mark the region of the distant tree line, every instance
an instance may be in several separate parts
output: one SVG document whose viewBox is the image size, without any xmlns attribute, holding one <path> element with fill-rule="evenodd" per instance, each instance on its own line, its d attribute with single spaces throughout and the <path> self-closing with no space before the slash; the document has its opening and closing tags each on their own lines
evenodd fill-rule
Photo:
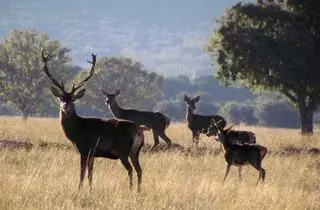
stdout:
<svg viewBox="0 0 320 210">
<path fill-rule="evenodd" d="M 296 109 L 287 101 L 283 97 L 275 95 L 255 95 L 245 88 L 221 86 L 219 81 L 213 76 L 201 76 L 193 79 L 183 76 L 165 78 L 145 68 L 142 63 L 129 58 L 121 57 L 104 57 L 99 55 L 95 74 L 87 84 L 85 96 L 77 106 L 77 110 L 84 115 L 92 115 L 110 117 L 111 115 L 105 103 L 105 98 L 100 94 L 101 87 L 111 92 L 121 88 L 121 94 L 118 99 L 118 103 L 125 108 L 135 108 L 143 110 L 149 110 L 160 111 L 168 115 L 172 120 L 183 121 L 185 117 L 186 107 L 183 100 L 184 94 L 201 96 L 200 101 L 197 105 L 196 113 L 207 115 L 218 114 L 223 116 L 230 122 L 235 123 L 258 124 L 266 126 L 293 127 L 299 127 L 299 116 Z M 55 100 L 49 90 L 51 84 L 42 70 L 43 66 L 40 54 L 42 47 L 46 46 L 46 50 L 54 52 L 56 56 L 50 67 L 55 77 L 64 82 L 69 89 L 73 80 L 77 81 L 87 74 L 88 69 L 73 65 L 69 54 L 71 50 L 62 46 L 59 41 L 50 39 L 48 35 L 34 30 L 20 30 L 14 29 L 0 45 L 0 115 L 21 115 L 26 119 L 30 116 L 58 116 L 58 109 Z M 89 59 L 91 51 L 87 53 Z"/>
</svg>

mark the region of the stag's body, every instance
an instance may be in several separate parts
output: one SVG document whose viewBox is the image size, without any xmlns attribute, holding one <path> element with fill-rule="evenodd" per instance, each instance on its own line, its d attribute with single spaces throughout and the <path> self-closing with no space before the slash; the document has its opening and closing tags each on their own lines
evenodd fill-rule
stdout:
<svg viewBox="0 0 320 210">
<path fill-rule="evenodd" d="M 226 130 L 222 130 L 218 132 L 218 136 L 217 141 L 220 141 L 222 143 L 225 153 L 225 159 L 227 163 L 227 167 L 223 182 L 225 181 L 232 165 L 237 166 L 239 170 L 239 177 L 241 180 L 241 167 L 249 164 L 257 170 L 259 171 L 259 177 L 257 183 L 262 177 L 262 181 L 264 181 L 266 172 L 261 166 L 263 158 L 264 158 L 267 152 L 267 148 L 263 146 L 255 144 L 236 144 L 230 142 L 233 141 L 232 136 L 228 136 L 231 131 Z"/>
<path fill-rule="evenodd" d="M 232 125 L 231 127 L 226 130 L 229 130 L 228 137 L 229 142 L 233 143 L 246 144 L 255 144 L 256 142 L 256 138 L 254 133 L 249 131 L 243 131 L 231 130 Z M 213 135 L 216 135 L 209 131 L 213 128 L 215 128 L 215 126 L 210 126 L 208 130 L 207 135 L 209 137 Z"/>
<path fill-rule="evenodd" d="M 114 119 L 106 120 L 98 118 L 85 118 L 78 115 L 74 105 L 74 101 L 80 98 L 84 95 L 85 89 L 78 91 L 94 73 L 94 67 L 96 59 L 95 55 L 93 55 L 92 67 L 88 77 L 77 86 L 73 85 L 72 92 L 67 92 L 64 88 L 64 84 L 56 81 L 51 75 L 48 70 L 47 63 L 53 55 L 46 56 L 45 58 L 43 49 L 42 53 L 42 57 L 44 64 L 44 70 L 47 75 L 52 81 L 56 87 L 51 87 L 51 90 L 54 96 L 58 97 L 60 101 L 60 115 L 61 125 L 66 136 L 76 147 L 80 155 L 80 177 L 79 188 L 82 187 L 86 169 L 88 167 L 88 178 L 91 187 L 92 185 L 92 175 L 94 160 L 95 157 L 101 157 L 113 159 L 120 159 L 122 163 L 128 172 L 130 183 L 130 188 L 132 188 L 133 177 L 132 176 L 132 168 L 128 159 L 130 157 L 132 163 L 137 173 L 138 179 L 138 189 L 139 191 L 142 179 L 142 171 L 139 162 L 139 154 L 144 142 L 143 128 L 132 122 L 128 121 L 121 121 Z"/>
<path fill-rule="evenodd" d="M 200 115 L 194 114 L 195 106 L 195 104 L 199 101 L 200 97 L 199 96 L 192 99 L 185 95 L 184 99 L 187 104 L 186 119 L 188 127 L 192 132 L 192 137 L 193 141 L 196 145 L 197 146 L 199 142 L 199 138 L 201 133 L 203 134 L 207 134 L 209 136 L 214 135 L 218 132 L 216 128 L 211 126 L 213 121 L 222 129 L 226 126 L 226 120 L 222 117 L 218 115 Z"/>
<path fill-rule="evenodd" d="M 152 129 L 153 134 L 154 138 L 154 143 L 153 147 L 156 147 L 159 143 L 159 136 L 166 142 L 169 147 L 171 144 L 171 142 L 170 138 L 166 135 L 165 131 L 167 127 L 168 127 L 170 123 L 170 119 L 166 116 L 163 114 L 159 112 L 155 112 L 143 111 L 132 109 L 124 109 L 120 107 L 116 101 L 116 96 L 120 94 L 120 90 L 117 90 L 117 92 L 113 94 L 109 93 L 106 91 L 102 89 L 102 93 L 107 97 L 106 99 L 106 103 L 114 117 L 118 119 L 122 119 L 132 121 L 139 125 L 143 125 L 151 129 Z"/>
</svg>

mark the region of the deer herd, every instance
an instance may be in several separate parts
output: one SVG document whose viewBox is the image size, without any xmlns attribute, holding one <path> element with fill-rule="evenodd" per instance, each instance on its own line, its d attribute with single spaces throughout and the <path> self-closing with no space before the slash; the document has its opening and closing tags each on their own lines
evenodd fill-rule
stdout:
<svg viewBox="0 0 320 210">
<path fill-rule="evenodd" d="M 136 172 L 138 179 L 138 192 L 141 188 L 142 176 L 142 170 L 139 161 L 139 154 L 144 144 L 144 131 L 148 130 L 152 130 L 154 141 L 153 149 L 159 144 L 159 136 L 164 140 L 169 148 L 172 146 L 172 141 L 165 132 L 170 124 L 170 118 L 159 112 L 153 112 L 130 109 L 124 109 L 119 106 L 116 101 L 116 97 L 120 94 L 120 89 L 113 94 L 101 88 L 101 92 L 106 98 L 106 104 L 115 118 L 110 119 L 82 117 L 77 114 L 74 102 L 84 96 L 85 92 L 84 86 L 94 73 L 96 61 L 96 55 L 92 54 L 92 61 L 88 61 L 91 65 L 91 69 L 87 77 L 77 84 L 73 83 L 71 91 L 66 90 L 63 82 L 58 82 L 50 73 L 48 67 L 48 63 L 55 54 L 49 52 L 46 56 L 44 47 L 41 53 L 43 64 L 43 70 L 53 84 L 51 91 L 53 95 L 59 99 L 60 103 L 60 117 L 61 125 L 65 135 L 75 146 L 80 155 L 80 176 L 79 189 L 82 188 L 84 178 L 87 169 L 90 188 L 92 188 L 93 169 L 95 157 L 102 157 L 116 160 L 119 159 L 124 167 L 127 171 L 131 190 L 133 186 L 133 171 L 132 164 Z M 191 98 L 185 95 L 184 100 L 187 106 L 186 115 L 187 126 L 191 130 L 193 142 L 198 147 L 200 133 L 205 134 L 209 137 L 214 136 L 216 141 L 220 142 L 224 150 L 227 166 L 224 178 L 224 182 L 232 165 L 237 166 L 239 170 L 239 177 L 241 180 L 241 166 L 249 164 L 254 167 L 259 173 L 258 182 L 261 178 L 264 182 L 266 172 L 261 165 L 263 159 L 267 152 L 267 148 L 263 146 L 256 144 L 256 138 L 254 133 L 246 131 L 237 131 L 226 128 L 227 122 L 223 117 L 218 115 L 208 116 L 194 114 L 195 109 L 200 97 Z"/>
</svg>

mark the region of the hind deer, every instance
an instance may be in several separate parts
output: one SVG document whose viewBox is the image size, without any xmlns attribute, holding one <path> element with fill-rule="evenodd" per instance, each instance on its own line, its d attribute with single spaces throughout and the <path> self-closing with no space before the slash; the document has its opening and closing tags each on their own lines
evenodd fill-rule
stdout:
<svg viewBox="0 0 320 210">
<path fill-rule="evenodd" d="M 92 76 L 94 73 L 94 69 L 96 62 L 96 55 L 92 54 L 92 62 L 88 61 L 92 65 L 88 76 L 78 84 L 73 83 L 72 89 L 70 92 L 66 91 L 63 82 L 59 83 L 50 73 L 48 69 L 48 62 L 53 56 L 52 52 L 45 56 L 44 53 L 44 47 L 42 50 L 42 60 L 44 64 L 43 69 L 46 75 L 47 75 L 54 85 L 51 89 L 52 94 L 60 100 L 60 117 L 61 125 L 65 135 L 76 147 L 80 155 L 80 176 L 79 189 L 83 187 L 83 182 L 87 167 L 88 171 L 88 178 L 90 187 L 92 190 L 92 185 L 94 158 L 96 157 L 100 157 L 112 159 L 120 159 L 128 173 L 130 184 L 130 189 L 132 188 L 133 178 L 132 171 L 132 167 L 128 159 L 129 156 L 136 171 L 138 179 L 138 188 L 139 192 L 142 180 L 142 170 L 139 163 L 139 153 L 144 143 L 144 136 L 143 132 L 146 128 L 139 126 L 132 122 L 126 121 L 121 121 L 114 119 L 107 120 L 98 118 L 85 118 L 78 115 L 75 108 L 74 102 L 84 96 L 85 89 L 81 89 Z"/>
<path fill-rule="evenodd" d="M 232 126 L 233 126 L 232 124 L 229 128 L 225 129 L 228 133 L 229 140 L 231 143 L 248 144 L 255 144 L 256 142 L 256 137 L 254 133 L 249 131 L 244 131 L 232 130 Z M 213 126 L 212 124 L 208 129 L 207 136 L 210 137 L 214 135 L 211 131 L 214 128 L 216 128 L 214 124 L 214 122 L 212 122 Z"/>
<path fill-rule="evenodd" d="M 195 143 L 197 147 L 199 142 L 200 133 L 207 134 L 207 136 L 214 135 L 216 135 L 217 131 L 216 127 L 212 127 L 212 121 L 214 121 L 218 126 L 218 128 L 223 129 L 226 125 L 226 120 L 222 117 L 218 115 L 213 115 L 209 116 L 201 115 L 194 114 L 194 110 L 196 109 L 196 104 L 199 100 L 201 96 L 198 96 L 192 99 L 185 95 L 184 98 L 185 103 L 186 101 L 187 108 L 186 115 L 186 119 L 188 126 L 188 128 L 192 131 L 192 135 L 193 143 Z"/>
<path fill-rule="evenodd" d="M 154 143 L 153 148 L 155 148 L 159 143 L 159 135 L 166 143 L 170 147 L 172 142 L 165 132 L 166 128 L 170 125 L 170 119 L 162 113 L 158 112 L 143 111 L 132 109 L 124 109 L 120 107 L 116 101 L 116 97 L 120 94 L 120 88 L 114 93 L 110 93 L 103 89 L 101 89 L 102 94 L 106 96 L 106 104 L 111 112 L 115 118 L 119 119 L 123 119 L 127 120 L 132 121 L 139 125 L 144 125 L 152 130 L 154 139 Z"/>
<path fill-rule="evenodd" d="M 227 163 L 227 166 L 223 182 L 225 181 L 232 165 L 237 166 L 239 171 L 239 178 L 241 181 L 241 167 L 249 164 L 253 167 L 259 172 L 259 176 L 257 182 L 262 178 L 262 182 L 264 181 L 266 173 L 264 168 L 262 168 L 262 162 L 267 152 L 267 148 L 263 146 L 256 144 L 242 144 L 232 143 L 233 139 L 233 136 L 230 136 L 230 129 L 226 129 L 224 130 L 217 127 L 218 131 L 216 140 L 220 142 L 223 146 L 225 154 L 225 159 Z"/>
</svg>

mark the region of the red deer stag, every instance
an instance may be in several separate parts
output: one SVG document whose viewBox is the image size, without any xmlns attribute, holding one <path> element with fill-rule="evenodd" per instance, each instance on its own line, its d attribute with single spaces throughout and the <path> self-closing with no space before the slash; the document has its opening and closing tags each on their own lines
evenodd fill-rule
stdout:
<svg viewBox="0 0 320 210">
<path fill-rule="evenodd" d="M 218 128 L 218 131 L 216 140 L 220 142 L 223 146 L 225 154 L 225 159 L 227 163 L 227 166 L 223 182 L 225 181 L 230 170 L 231 165 L 238 166 L 240 181 L 241 179 L 241 167 L 249 164 L 257 170 L 259 171 L 259 176 L 257 182 L 262 178 L 262 182 L 264 181 L 266 173 L 262 166 L 262 162 L 267 152 L 267 148 L 263 146 L 256 144 L 235 144 L 231 143 L 233 140 L 233 136 L 230 136 L 230 129 L 223 130 Z"/>
<path fill-rule="evenodd" d="M 229 128 L 225 129 L 228 133 L 229 140 L 231 143 L 248 144 L 255 144 L 256 142 L 256 137 L 254 133 L 249 131 L 241 131 L 231 130 L 233 125 L 232 124 Z M 213 121 L 212 123 L 213 125 L 210 126 L 208 130 L 207 135 L 209 137 L 215 135 L 210 131 L 214 128 L 216 128 Z"/>
<path fill-rule="evenodd" d="M 101 89 L 102 94 L 106 96 L 106 104 L 109 108 L 115 118 L 119 119 L 123 119 L 127 120 L 132 121 L 139 125 L 144 125 L 152 130 L 154 139 L 154 143 L 153 148 L 155 148 L 159 143 L 159 136 L 166 142 L 169 147 L 171 146 L 171 142 L 170 138 L 166 135 L 165 131 L 167 127 L 168 127 L 170 123 L 170 119 L 162 113 L 158 112 L 143 111 L 132 109 L 124 109 L 120 107 L 116 101 L 116 97 L 120 94 L 120 88 L 114 93 L 110 93 L 103 89 Z"/>
<path fill-rule="evenodd" d="M 188 124 L 189 129 L 192 131 L 193 143 L 195 143 L 197 147 L 198 146 L 200 133 L 207 134 L 208 136 L 212 135 L 216 135 L 216 134 L 218 130 L 214 127 L 211 126 L 213 121 L 217 124 L 220 129 L 223 129 L 226 125 L 226 120 L 222 117 L 218 115 L 207 116 L 194 114 L 194 110 L 196 109 L 196 104 L 199 100 L 201 96 L 198 96 L 192 99 L 186 95 L 184 96 L 184 100 L 186 103 L 187 107 L 186 116 L 186 120 Z"/>
<path fill-rule="evenodd" d="M 138 189 L 139 191 L 142 179 L 142 171 L 139 162 L 139 153 L 144 143 L 144 136 L 143 132 L 144 128 L 139 126 L 132 122 L 126 121 L 121 121 L 114 119 L 106 120 L 98 118 L 86 118 L 79 116 L 76 112 L 74 102 L 82 97 L 85 93 L 85 89 L 81 89 L 94 73 L 94 69 L 96 62 L 96 55 L 92 54 L 92 62 L 88 61 L 92 66 L 88 76 L 78 84 L 73 83 L 72 91 L 68 92 L 65 90 L 63 82 L 59 83 L 50 73 L 48 69 L 48 62 L 53 56 L 53 54 L 44 55 L 44 49 L 42 49 L 42 60 L 44 64 L 43 70 L 53 83 L 55 87 L 51 87 L 52 94 L 60 100 L 60 118 L 62 128 L 66 136 L 76 147 L 80 154 L 80 176 L 79 189 L 82 188 L 84 177 L 86 172 L 86 168 L 88 168 L 88 178 L 91 190 L 92 188 L 93 166 L 95 157 L 101 157 L 113 159 L 120 159 L 123 165 L 128 172 L 130 183 L 130 190 L 132 187 L 133 178 L 131 165 L 129 162 L 128 157 L 130 157 L 132 163 L 137 173 L 138 179 Z"/>
</svg>

